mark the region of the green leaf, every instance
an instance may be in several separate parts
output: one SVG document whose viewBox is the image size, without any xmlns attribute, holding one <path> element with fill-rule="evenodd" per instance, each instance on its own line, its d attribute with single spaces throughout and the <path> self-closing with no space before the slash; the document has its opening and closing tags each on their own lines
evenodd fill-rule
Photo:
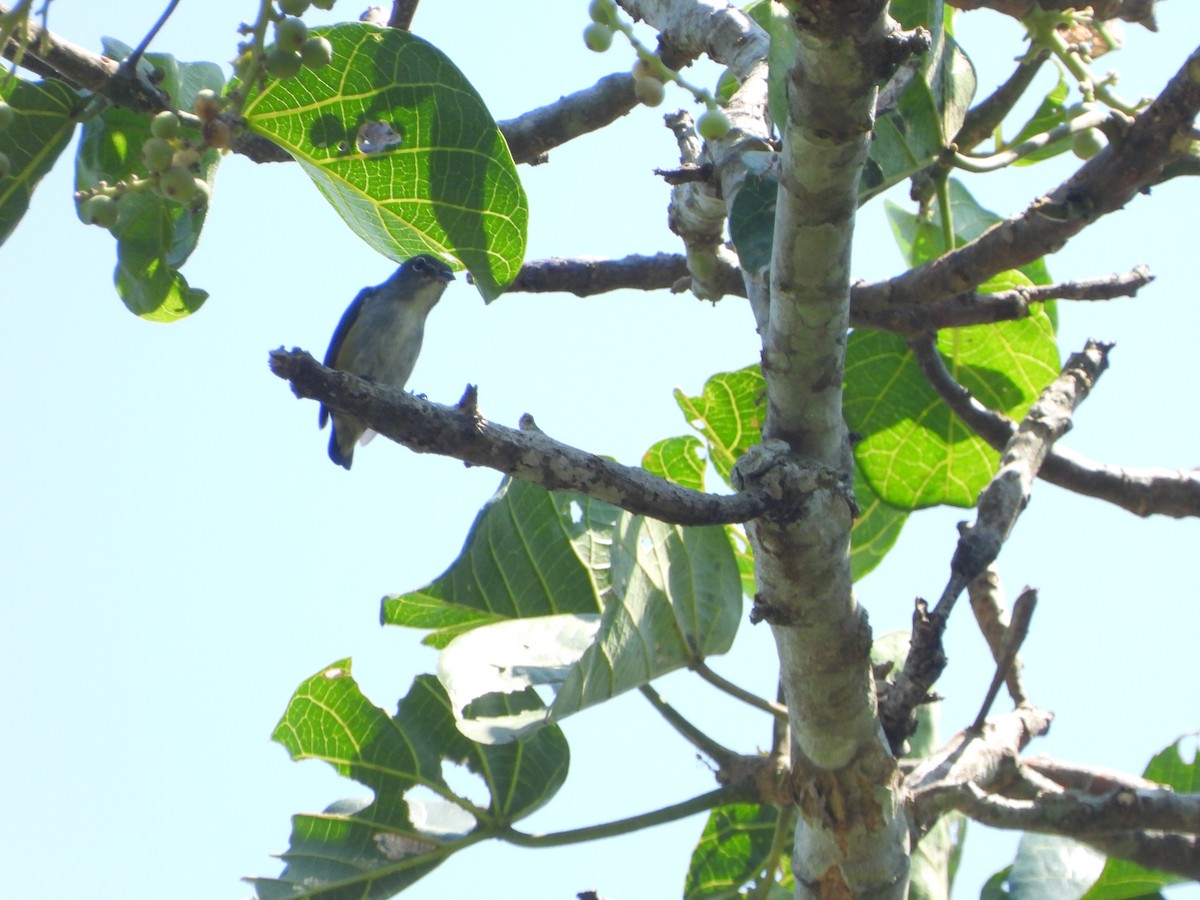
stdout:
<svg viewBox="0 0 1200 900">
<path fill-rule="evenodd" d="M 738 254 L 741 267 L 747 271 L 756 272 L 769 267 L 772 253 L 775 212 L 778 193 L 778 180 L 771 177 L 750 173 L 746 177 L 733 202 L 729 220 L 730 237 Z"/>
<path fill-rule="evenodd" d="M 939 210 L 933 209 L 928 217 L 915 215 L 890 202 L 885 205 L 893 233 L 909 267 L 915 268 L 945 254 L 948 250 L 944 238 Z M 961 183 L 955 179 L 949 179 L 948 186 L 956 247 L 969 243 L 1001 219 L 998 215 L 979 205 Z M 1043 258 L 1021 267 L 1019 271 L 1036 284 L 1050 284 L 1051 280 Z"/>
<path fill-rule="evenodd" d="M 733 465 L 740 456 L 761 440 L 762 419 L 765 414 L 765 383 L 757 364 L 740 370 L 714 375 L 707 380 L 700 396 L 691 398 L 676 388 L 675 399 L 690 425 L 704 437 L 708 447 L 708 457 L 720 477 L 728 484 Z"/>
<path fill-rule="evenodd" d="M 567 743 L 558 728 L 546 728 L 529 739 L 498 748 L 475 744 L 458 733 L 445 692 L 433 676 L 419 676 L 393 717 L 367 701 L 351 676 L 350 660 L 340 660 L 301 684 L 272 736 L 296 759 L 319 759 L 371 789 L 375 799 L 337 802 L 321 814 L 296 816 L 284 871 L 276 878 L 251 879 L 260 898 L 382 898 L 392 896 L 432 870 L 450 854 L 495 833 L 546 803 L 564 783 L 569 763 Z M 456 793 L 443 776 L 443 762 L 460 764 L 482 779 L 490 798 L 485 809 Z M 527 698 L 519 694 L 509 705 L 514 713 Z M 408 794 L 420 786 L 426 796 Z"/>
<path fill-rule="evenodd" d="M 725 653 L 731 645 L 742 615 L 742 594 L 737 566 L 724 528 L 715 526 L 685 528 L 622 513 L 614 535 L 611 559 L 612 599 L 606 603 L 597 638 L 565 680 L 549 712 L 555 721 L 713 654 Z"/>
<path fill-rule="evenodd" d="M 859 328 L 850 337 L 847 350 L 844 411 L 849 428 L 864 437 L 855 447 L 855 457 L 872 488 L 884 501 L 905 511 L 940 504 L 969 507 L 993 475 L 999 454 L 967 428 L 929 386 L 903 337 Z M 1058 357 L 1051 322 L 1043 311 L 1036 311 L 1024 320 L 943 331 L 938 336 L 938 351 L 957 380 L 987 406 L 1018 420 L 1058 371 Z"/>
<path fill-rule="evenodd" d="M 64 82 L 52 80 L 31 82 L 15 78 L 0 78 L 0 95 L 12 108 L 15 114 L 12 124 L 0 133 L 0 151 L 9 158 L 11 169 L 7 177 L 0 178 L 0 246 L 6 241 L 28 208 L 32 193 L 41 179 L 52 167 L 69 142 L 76 124 L 74 117 L 82 107 L 79 95 Z"/>
<path fill-rule="evenodd" d="M 850 558 L 852 579 L 857 582 L 878 566 L 897 540 L 908 515 L 906 511 L 890 505 L 875 492 L 861 467 L 856 460 L 854 489 L 859 515 L 852 528 Z"/>
<path fill-rule="evenodd" d="M 333 63 L 317 71 L 305 69 L 295 78 L 271 81 L 247 102 L 244 112 L 247 128 L 272 140 L 292 155 L 354 232 L 382 254 L 398 262 L 420 252 L 454 256 L 468 268 L 485 299 L 495 299 L 517 275 L 525 252 L 528 214 L 527 201 L 505 141 L 477 91 L 441 51 L 406 31 L 355 22 L 311 30 L 312 34 L 325 37 L 333 45 Z"/>
<path fill-rule="evenodd" d="M 417 591 L 383 598 L 382 623 L 435 630 L 424 643 L 443 648 L 457 635 L 489 623 L 559 614 L 598 614 L 607 589 L 607 548 L 619 509 L 603 502 L 567 492 L 552 493 L 525 481 L 505 479 L 496 493 L 475 518 L 459 558 L 435 582 Z"/>
<path fill-rule="evenodd" d="M 779 819 L 779 809 L 773 805 L 734 804 L 713 809 L 691 858 L 684 888 L 684 900 L 702 900 L 737 897 L 739 888 L 761 875 L 771 855 Z M 790 874 L 785 881 L 791 883 Z M 780 860 L 787 857 L 786 851 Z"/>
<path fill-rule="evenodd" d="M 1085 900 L 1131 900 L 1154 895 L 1165 886 L 1182 882 L 1184 878 L 1171 874 L 1150 870 L 1126 860 L 1109 858 L 1099 878 L 1085 896 Z M 1143 777 L 1183 793 L 1200 793 L 1200 754 L 1194 753 L 1191 762 L 1185 762 L 1182 753 L 1182 738 L 1156 755 L 1147 766 Z"/>
<path fill-rule="evenodd" d="M 1054 835 L 1027 833 L 1021 839 L 1016 857 L 1007 875 L 1008 897 L 1012 900 L 1071 900 L 1081 897 L 1100 872 L 1104 859 L 1102 854 L 1085 845 L 1064 837 Z"/>
<path fill-rule="evenodd" d="M 729 485 L 731 468 L 738 458 L 761 440 L 761 426 L 764 413 L 765 383 L 757 364 L 740 370 L 714 375 L 706 382 L 700 396 L 691 397 L 678 390 L 674 393 L 677 402 L 691 426 L 706 439 L 708 457 L 718 474 Z M 852 530 L 851 565 L 855 580 L 863 577 L 878 565 L 899 536 L 908 512 L 888 504 L 874 490 L 860 471 L 856 470 L 855 493 L 861 513 Z M 743 586 L 748 596 L 753 596 L 754 590 L 752 553 L 744 537 L 733 537 L 738 564 L 743 576 Z"/>
<path fill-rule="evenodd" d="M 650 472 L 682 486 L 703 491 L 706 462 L 704 444 L 692 435 L 665 439 L 658 442 L 645 452 L 641 466 Z"/>
<path fill-rule="evenodd" d="M 384 598 L 381 616 L 383 624 L 436 630 L 424 643 L 444 648 L 455 636 L 485 624 L 507 620 L 563 614 L 598 614 L 602 609 L 601 598 L 606 587 L 604 546 L 610 538 L 619 510 L 605 503 L 567 492 L 552 493 L 525 481 L 506 479 L 474 520 L 459 558 L 433 583 L 416 591 Z"/>
<path fill-rule="evenodd" d="M 117 203 L 118 221 L 112 231 L 117 240 L 118 263 L 113 278 L 122 301 L 135 314 L 153 321 L 170 322 L 195 312 L 208 296 L 206 292 L 191 287 L 179 271 L 197 245 L 208 210 L 204 204 L 189 207 L 170 201 L 149 190 L 126 193 Z M 141 159 L 141 146 L 150 135 L 150 117 L 119 107 L 112 107 L 85 123 L 76 158 L 76 187 L 88 191 L 103 181 L 112 184 L 134 178 L 145 178 L 149 175 Z M 168 54 L 146 54 L 142 63 L 162 74 L 161 88 L 167 92 L 174 108 L 190 109 L 199 89 L 220 90 L 225 83 L 219 67 L 209 62 L 180 63 Z M 211 186 L 221 154 L 210 148 L 201 155 L 197 174 Z M 105 54 L 117 60 L 127 56 L 131 48 L 112 39 L 104 39 Z M 197 143 L 200 135 L 193 130 L 190 135 Z"/>
</svg>

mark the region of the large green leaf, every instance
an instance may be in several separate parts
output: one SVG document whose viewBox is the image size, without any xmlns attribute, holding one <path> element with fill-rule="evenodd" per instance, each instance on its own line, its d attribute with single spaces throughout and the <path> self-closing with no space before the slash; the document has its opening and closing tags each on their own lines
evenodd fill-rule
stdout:
<svg viewBox="0 0 1200 900">
<path fill-rule="evenodd" d="M 703 490 L 706 465 L 706 452 L 703 443 L 692 435 L 662 439 L 644 453 L 642 465 L 646 470 L 679 485 L 696 490 Z"/>
<path fill-rule="evenodd" d="M 850 336 L 847 351 L 844 411 L 849 428 L 863 436 L 855 448 L 856 459 L 869 484 L 886 503 L 909 510 L 940 504 L 969 507 L 992 476 L 999 454 L 964 425 L 928 384 L 904 337 L 860 328 Z M 956 378 L 986 405 L 1018 420 L 1059 370 L 1052 325 L 1044 312 L 1038 310 L 1025 320 L 944 331 L 938 336 L 938 351 Z"/>
<path fill-rule="evenodd" d="M 374 800 L 341 801 L 320 814 L 296 815 L 284 871 L 276 878 L 251 879 L 260 898 L 278 898 L 385 898 L 399 892 L 433 869 L 449 855 L 497 832 L 546 803 L 564 782 L 570 760 L 566 740 L 557 728 L 546 728 L 530 738 L 497 748 L 473 743 L 458 733 L 446 694 L 433 676 L 418 677 L 394 717 L 367 701 L 351 676 L 350 660 L 340 660 L 301 684 L 272 736 L 296 759 L 319 759 L 371 789 Z M 455 793 L 442 774 L 445 761 L 462 765 L 483 780 L 490 798 L 486 809 Z M 524 694 L 503 701 L 514 714 L 530 699 Z M 409 796 L 413 788 L 424 788 L 423 795 Z"/>
<path fill-rule="evenodd" d="M 742 594 L 737 567 L 724 529 L 716 526 L 683 528 L 623 513 L 617 521 L 615 536 L 601 533 L 578 543 L 583 559 L 588 559 L 605 596 L 603 615 L 555 615 L 500 622 L 476 628 L 451 640 L 439 659 L 439 677 L 448 690 L 461 732 L 480 742 L 505 742 L 712 655 L 729 650 L 741 616 Z M 539 686 L 554 687 L 558 696 L 547 711 L 531 705 L 516 711 L 495 708 L 494 698 L 522 691 L 531 694 Z"/>
<path fill-rule="evenodd" d="M 39 181 L 51 168 L 69 142 L 75 127 L 75 115 L 83 107 L 78 94 L 68 85 L 59 81 L 30 82 L 15 78 L 0 78 L 0 96 L 13 108 L 14 120 L 9 127 L 0 131 L 0 151 L 8 156 L 11 166 L 10 174 L 0 179 L 0 246 L 6 241 L 28 208 L 32 193 Z"/>
<path fill-rule="evenodd" d="M 644 684 L 664 674 L 729 649 L 742 616 L 742 593 L 738 570 L 725 530 L 717 526 L 683 528 L 624 513 L 617 522 L 611 554 L 612 597 L 606 604 L 597 637 L 565 679 L 549 712 L 554 721 Z"/>
<path fill-rule="evenodd" d="M 1009 898 L 1009 900 L 1074 900 L 1083 896 L 1089 885 L 1094 881 L 1104 864 L 1104 856 L 1086 845 L 1061 836 L 1044 834 L 1026 833 L 1021 839 L 1015 860 L 1002 879 L 998 872 L 985 887 L 988 896 Z M 1000 886 L 1006 882 L 1006 891 Z"/>
<path fill-rule="evenodd" d="M 717 374 L 708 379 L 700 395 L 691 397 L 676 389 L 675 398 L 688 422 L 706 441 L 708 458 L 721 478 L 728 484 L 732 468 L 737 459 L 761 439 L 761 426 L 765 411 L 765 383 L 757 364 L 737 371 Z M 860 513 L 852 529 L 851 562 L 853 576 L 856 580 L 865 576 L 881 561 L 898 537 L 908 513 L 887 503 L 856 468 L 855 491 Z M 752 557 L 748 544 L 743 539 L 731 534 L 747 594 L 753 595 Z M 651 469 L 666 476 L 667 472 Z"/>
<path fill-rule="evenodd" d="M 477 91 L 441 51 L 406 31 L 356 22 L 312 30 L 332 43 L 333 63 L 317 71 L 305 69 L 295 78 L 271 81 L 247 102 L 244 112 L 247 128 L 272 140 L 293 156 L 355 233 L 385 256 L 400 261 L 423 251 L 459 259 L 470 271 L 485 300 L 495 299 L 517 275 L 525 252 L 528 214 L 527 202 L 506 143 Z"/>
<path fill-rule="evenodd" d="M 488 623 L 561 614 L 599 614 L 602 608 L 604 562 L 595 558 L 610 537 L 619 511 L 611 505 L 572 493 L 552 493 L 526 482 L 507 478 L 474 520 L 460 556 L 443 575 L 425 588 L 383 599 L 382 624 L 435 630 L 425 643 L 443 648 L 458 634 Z"/>
<path fill-rule="evenodd" d="M 1165 886 L 1182 882 L 1184 878 L 1171 874 L 1149 870 L 1130 861 L 1109 857 L 1099 878 L 1086 894 L 1084 900 L 1131 900 L 1154 895 Z M 1183 760 L 1181 740 L 1164 749 L 1151 760 L 1143 774 L 1148 779 L 1171 788 L 1180 793 L 1200 793 L 1200 754 L 1193 752 L 1190 763 Z"/>
<path fill-rule="evenodd" d="M 122 196 L 117 204 L 118 220 L 112 231 L 117 240 L 118 264 L 113 277 L 121 299 L 132 312 L 151 321 L 173 322 L 196 311 L 209 295 L 190 286 L 179 270 L 196 247 L 208 210 L 203 203 L 185 207 L 147 190 Z M 81 190 L 93 189 L 102 181 L 112 184 L 134 177 L 145 178 L 148 173 L 141 158 L 141 146 L 151 135 L 149 117 L 120 107 L 111 107 L 85 124 L 76 157 L 76 187 Z M 162 76 L 158 86 L 167 93 L 174 108 L 190 109 L 200 89 L 220 90 L 225 82 L 219 66 L 209 62 L 183 63 L 166 54 L 147 54 L 142 61 Z M 221 156 L 216 150 L 206 150 L 199 161 L 199 176 L 211 185 Z M 132 49 L 112 39 L 104 39 L 105 55 L 122 60 Z"/>
</svg>

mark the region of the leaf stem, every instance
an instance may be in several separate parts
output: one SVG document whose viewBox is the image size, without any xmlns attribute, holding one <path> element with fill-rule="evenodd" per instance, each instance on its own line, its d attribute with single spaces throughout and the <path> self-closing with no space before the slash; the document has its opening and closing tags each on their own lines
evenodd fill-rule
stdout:
<svg viewBox="0 0 1200 900">
<path fill-rule="evenodd" d="M 640 692 L 669 724 L 691 744 L 722 766 L 737 755 L 710 737 L 683 716 L 660 696 L 649 684 L 638 687 Z"/>
<path fill-rule="evenodd" d="M 606 823 L 558 832 L 542 834 L 532 834 L 509 828 L 493 835 L 499 839 L 522 847 L 545 847 L 560 846 L 620 835 L 670 822 L 712 809 L 730 800 L 726 788 L 719 788 L 685 801 L 646 813 Z"/>
<path fill-rule="evenodd" d="M 690 666 L 700 677 L 720 690 L 755 708 L 768 713 L 780 720 L 787 721 L 788 715 L 787 708 L 781 704 L 766 700 L 739 686 L 729 681 L 709 668 L 702 659 Z"/>
</svg>

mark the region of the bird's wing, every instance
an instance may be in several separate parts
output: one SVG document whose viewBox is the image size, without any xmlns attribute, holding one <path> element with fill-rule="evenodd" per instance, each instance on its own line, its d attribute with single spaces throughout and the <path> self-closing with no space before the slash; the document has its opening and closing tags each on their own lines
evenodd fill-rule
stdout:
<svg viewBox="0 0 1200 900">
<path fill-rule="evenodd" d="M 347 308 L 337 326 L 324 359 L 324 365 L 331 368 L 337 368 L 337 360 L 344 342 L 367 300 L 378 290 L 375 286 L 362 289 Z M 319 414 L 319 427 L 324 428 L 329 415 L 328 409 L 322 404 Z"/>
</svg>

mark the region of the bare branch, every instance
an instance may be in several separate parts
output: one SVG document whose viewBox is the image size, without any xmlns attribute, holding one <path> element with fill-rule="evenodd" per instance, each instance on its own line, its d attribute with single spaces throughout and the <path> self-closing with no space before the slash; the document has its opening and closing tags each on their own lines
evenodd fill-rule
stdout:
<svg viewBox="0 0 1200 900">
<path fill-rule="evenodd" d="M 1154 277 L 1146 266 L 1140 265 L 1129 272 L 1047 285 L 1028 286 L 989 294 L 967 292 L 933 302 L 924 302 L 924 298 L 911 298 L 916 302 L 879 306 L 877 294 L 859 285 L 852 289 L 851 323 L 857 327 L 869 327 L 896 333 L 915 335 L 949 328 L 1021 319 L 1029 316 L 1032 304 L 1055 300 L 1098 301 L 1136 295 L 1139 290 L 1153 281 Z"/>
<path fill-rule="evenodd" d="M 1121 789 L 1134 791 L 1159 789 L 1161 785 L 1142 777 L 1107 768 L 1066 763 L 1044 755 L 1037 755 L 1023 760 L 1023 764 L 1062 788 L 1095 795 L 1105 794 Z"/>
<path fill-rule="evenodd" d="M 1011 777 L 1018 765 L 1020 751 L 1036 737 L 1044 735 L 1049 729 L 1053 716 L 1047 712 L 1026 706 L 987 720 L 982 729 L 966 729 L 956 734 L 943 746 L 917 765 L 904 779 L 914 842 L 927 832 L 952 805 L 944 799 L 943 794 L 966 785 L 993 786 Z"/>
<path fill-rule="evenodd" d="M 976 820 L 994 827 L 1057 834 L 1080 838 L 1130 830 L 1176 832 L 1195 835 L 1200 832 L 1200 794 L 1180 794 L 1168 789 L 1134 791 L 1122 789 L 1099 796 L 1072 791 L 1043 795 L 1033 800 L 1016 800 L 987 793 L 974 783 L 966 783 L 936 787 L 932 792 L 943 809 L 956 809 Z"/>
<path fill-rule="evenodd" d="M 567 292 L 582 297 L 623 289 L 652 290 L 668 289 L 674 292 L 686 290 L 690 280 L 686 259 L 682 255 L 661 253 L 653 256 L 631 255 L 618 260 L 553 258 L 525 263 L 508 292 Z M 716 276 L 725 294 L 744 292 L 741 273 L 729 253 L 718 253 Z"/>
<path fill-rule="evenodd" d="M 978 714 L 972 726 L 972 730 L 979 731 L 983 729 L 985 720 L 998 693 L 1001 683 L 1007 679 L 1010 672 L 1017 663 L 1017 654 L 1027 635 L 1032 615 L 1036 606 L 1037 592 L 1028 588 L 1018 596 L 1015 603 L 1011 623 L 1007 629 L 1000 653 L 996 655 L 996 670 Z"/>
<path fill-rule="evenodd" d="M 462 460 L 468 464 L 486 466 L 552 490 L 573 490 L 614 504 L 629 511 L 672 523 L 691 525 L 739 522 L 758 517 L 788 518 L 803 514 L 811 494 L 828 488 L 831 475 L 818 467 L 776 465 L 771 475 L 735 495 L 717 495 L 684 488 L 636 467 L 624 466 L 555 441 L 524 421 L 520 431 L 490 423 L 474 410 L 471 390 L 457 408 L 447 407 L 322 366 L 305 351 L 280 349 L 269 354 L 272 372 L 290 382 L 297 397 L 317 399 L 334 410 L 351 413 L 380 434 L 417 452 L 432 452 Z"/>
<path fill-rule="evenodd" d="M 1065 446 L 1055 446 L 1045 461 L 1038 475 L 1046 481 L 1077 493 L 1106 501 L 1141 516 L 1160 514 L 1178 518 L 1200 516 L 1200 469 L 1172 470 L 1157 468 L 1123 468 L 1091 460 Z M 909 342 L 915 357 L 931 386 L 963 421 L 994 448 L 1003 449 L 1016 429 L 1016 423 L 976 401 L 967 389 L 954 380 L 931 341 L 926 339 Z"/>
<path fill-rule="evenodd" d="M 1154 0 L 1091 0 L 1090 5 L 1097 20 L 1118 18 L 1142 25 L 1153 32 L 1157 30 L 1154 14 Z M 990 9 L 1006 14 L 1018 19 L 1026 15 L 1035 7 L 1064 10 L 1078 6 L 1078 0 L 947 0 L 949 5 L 963 10 Z"/>
<path fill-rule="evenodd" d="M 1188 75 L 1189 67 L 1200 65 L 1200 51 L 1196 51 L 1158 96 L 1131 124 L 1126 135 L 1110 144 L 1050 194 L 1035 201 L 1027 210 L 993 226 L 978 238 L 930 262 L 890 280 L 860 286 L 861 303 L 882 308 L 899 303 L 936 302 L 974 289 L 977 285 L 1001 271 L 1016 268 L 1061 248 L 1068 240 L 1102 216 L 1120 209 L 1162 174 L 1164 167 L 1184 154 L 1190 144 L 1191 125 L 1200 109 L 1200 85 Z"/>
<path fill-rule="evenodd" d="M 639 104 L 633 89 L 634 78 L 628 73 L 616 73 L 604 77 L 592 86 L 563 97 L 554 102 L 499 124 L 515 162 L 536 164 L 545 160 L 545 154 L 551 149 L 572 139 L 599 129 L 625 115 Z"/>
<path fill-rule="evenodd" d="M 45 29 L 33 21 L 27 23 L 29 40 L 20 64 L 44 77 L 56 77 L 74 86 L 104 94 L 115 102 L 142 111 L 155 112 L 166 108 L 166 96 L 135 70 L 122 72 L 120 64 L 116 61 L 92 52 Z M 3 58 L 13 60 L 18 49 L 16 41 L 10 40 L 2 49 Z M 9 4 L 0 3 L 0 16 L 12 10 Z"/>
<path fill-rule="evenodd" d="M 1112 346 L 1089 340 L 1084 350 L 1071 355 L 1058 378 L 1044 390 L 1006 446 L 996 474 L 979 496 L 975 522 L 960 527 L 960 538 L 951 562 L 951 575 L 935 609 L 929 614 L 923 601 L 918 601 L 909 654 L 879 713 L 893 747 L 913 731 L 912 711 L 924 701 L 946 664 L 940 641 L 954 604 L 966 585 L 994 561 L 1029 499 L 1034 480 L 1053 443 L 1070 428 L 1073 411 L 1086 396 L 1107 365 L 1107 352 Z"/>
<path fill-rule="evenodd" d="M 394 0 L 390 16 L 387 23 L 389 27 L 405 30 L 409 30 L 417 8 L 419 0 Z"/>
<path fill-rule="evenodd" d="M 649 684 L 644 684 L 639 687 L 640 692 L 657 712 L 686 740 L 701 752 L 710 757 L 721 767 L 733 764 L 739 755 L 716 741 L 695 725 L 672 706 Z"/>
<path fill-rule="evenodd" d="M 968 584 L 968 595 L 973 613 L 995 661 L 999 662 L 1002 655 L 1008 626 L 1005 614 L 1002 588 L 997 565 L 993 563 Z M 1014 659 L 1006 672 L 1005 681 L 1014 704 L 1019 706 L 1025 702 L 1026 697 L 1021 680 L 1021 664 L 1019 659 Z"/>
</svg>

